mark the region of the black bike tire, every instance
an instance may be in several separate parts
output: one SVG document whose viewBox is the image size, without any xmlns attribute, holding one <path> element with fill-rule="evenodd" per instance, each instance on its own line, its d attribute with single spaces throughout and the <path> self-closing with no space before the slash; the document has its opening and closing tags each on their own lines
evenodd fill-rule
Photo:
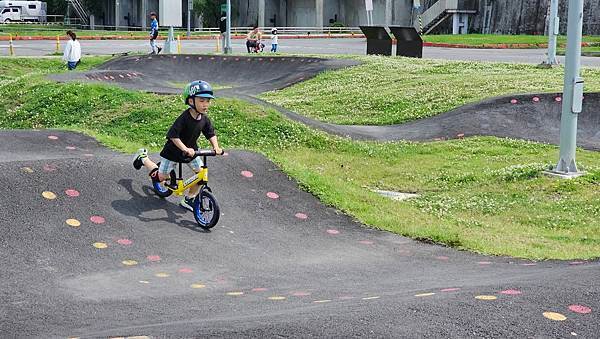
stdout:
<svg viewBox="0 0 600 339">
<path fill-rule="evenodd" d="M 194 217 L 199 226 L 205 229 L 209 229 L 213 227 L 218 223 L 220 215 L 220 209 L 217 201 L 213 194 L 207 190 L 202 190 L 200 194 L 196 198 L 194 202 Z M 207 197 L 211 201 L 212 205 L 213 214 L 212 219 L 205 224 L 202 220 L 199 219 L 198 215 L 198 211 L 196 210 L 200 205 L 203 197 Z M 196 201 L 200 199 L 200 202 Z"/>
</svg>

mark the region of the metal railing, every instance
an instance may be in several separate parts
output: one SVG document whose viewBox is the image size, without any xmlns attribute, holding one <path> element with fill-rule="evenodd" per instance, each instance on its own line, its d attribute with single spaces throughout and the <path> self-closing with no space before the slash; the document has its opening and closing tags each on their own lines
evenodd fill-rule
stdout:
<svg viewBox="0 0 600 339">
<path fill-rule="evenodd" d="M 87 25 L 89 22 L 89 15 L 85 9 L 81 4 L 79 0 L 66 0 L 67 4 L 67 6 L 69 6 L 74 9 L 79 19 L 80 19 L 83 24 Z"/>
<path fill-rule="evenodd" d="M 475 14 L 477 11 L 477 0 L 439 0 L 421 14 L 423 34 L 427 34 L 430 32 L 454 13 L 464 13 Z M 418 24 L 415 22 L 415 28 L 419 29 Z"/>
</svg>

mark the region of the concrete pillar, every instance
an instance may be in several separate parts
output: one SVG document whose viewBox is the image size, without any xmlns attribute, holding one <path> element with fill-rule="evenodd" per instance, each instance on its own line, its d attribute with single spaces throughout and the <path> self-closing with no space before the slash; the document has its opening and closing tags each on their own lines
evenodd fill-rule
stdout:
<svg viewBox="0 0 600 339">
<path fill-rule="evenodd" d="M 315 14 L 316 18 L 315 22 L 315 26 L 321 28 L 323 27 L 324 13 L 324 5 L 323 0 L 315 0 L 315 5 L 316 3 L 315 10 Z"/>
<path fill-rule="evenodd" d="M 115 17 L 115 26 L 118 26 L 120 25 L 120 1 L 122 0 L 115 0 L 115 5 L 114 9 Z M 118 31 L 118 27 L 114 28 Z"/>
<path fill-rule="evenodd" d="M 265 26 L 265 0 L 258 0 L 258 23 L 257 21 L 258 26 L 263 27 Z"/>
<path fill-rule="evenodd" d="M 393 4 L 392 0 L 386 0 L 385 3 L 385 25 L 388 26 L 392 25 L 393 15 Z"/>
<path fill-rule="evenodd" d="M 141 4 L 140 7 L 141 17 L 140 15 L 141 21 L 141 26 L 143 30 L 146 30 L 147 28 L 147 23 L 148 13 L 149 15 L 147 8 L 148 8 L 147 4 L 147 0 L 140 0 Z"/>
<path fill-rule="evenodd" d="M 279 16 L 278 25 L 281 26 L 287 26 L 287 0 L 280 0 L 279 3 Z"/>
<path fill-rule="evenodd" d="M 468 21 L 469 19 L 468 14 L 464 14 L 454 13 L 453 16 L 453 34 L 466 34 L 468 30 Z"/>
</svg>

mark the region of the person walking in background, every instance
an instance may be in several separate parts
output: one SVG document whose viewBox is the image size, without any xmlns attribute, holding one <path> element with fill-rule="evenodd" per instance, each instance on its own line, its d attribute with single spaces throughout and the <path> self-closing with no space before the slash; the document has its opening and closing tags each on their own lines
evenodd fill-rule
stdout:
<svg viewBox="0 0 600 339">
<path fill-rule="evenodd" d="M 151 22 L 150 29 L 151 27 L 150 34 L 150 38 L 151 54 L 157 54 L 161 52 L 162 48 L 157 45 L 156 42 L 157 37 L 158 39 L 159 31 L 159 27 L 156 13 L 151 11 L 150 16 Z"/>
<path fill-rule="evenodd" d="M 278 48 L 278 35 L 277 28 L 272 28 L 271 33 L 271 52 L 276 53 Z"/>
<path fill-rule="evenodd" d="M 77 40 L 76 34 L 70 30 L 65 33 L 69 38 L 69 39 L 65 47 L 63 56 L 63 60 L 67 62 L 67 66 L 69 70 L 74 70 L 80 62 L 81 56 L 81 49 L 80 44 Z"/>
</svg>

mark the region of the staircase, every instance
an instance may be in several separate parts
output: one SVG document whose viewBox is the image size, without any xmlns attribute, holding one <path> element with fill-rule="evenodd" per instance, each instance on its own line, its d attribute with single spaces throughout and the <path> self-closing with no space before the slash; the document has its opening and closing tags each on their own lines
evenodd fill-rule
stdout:
<svg viewBox="0 0 600 339">
<path fill-rule="evenodd" d="M 472 15 L 478 13 L 478 1 L 470 0 L 439 0 L 421 14 L 421 24 L 418 19 L 415 22 L 415 29 L 420 30 L 422 24 L 422 34 L 427 34 L 437 27 L 447 19 L 451 17 L 455 14 L 467 14 Z"/>
<path fill-rule="evenodd" d="M 84 26 L 89 24 L 89 15 L 79 0 L 66 0 L 68 7 L 73 9 L 76 15 Z"/>
</svg>

